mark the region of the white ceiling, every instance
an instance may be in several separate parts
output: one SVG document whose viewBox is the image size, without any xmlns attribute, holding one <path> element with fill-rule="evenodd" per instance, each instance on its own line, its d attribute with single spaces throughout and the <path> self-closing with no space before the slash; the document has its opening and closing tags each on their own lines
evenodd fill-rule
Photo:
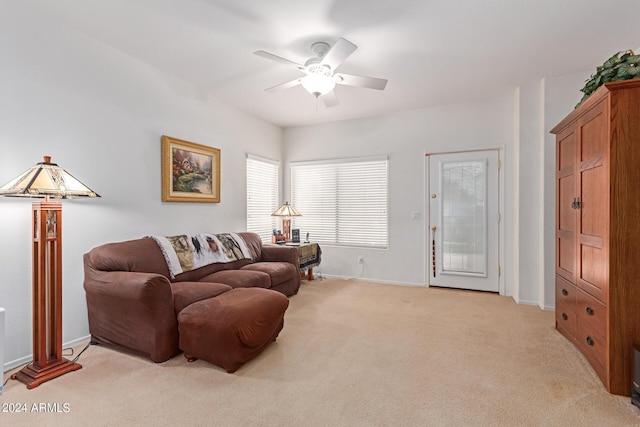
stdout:
<svg viewBox="0 0 640 427">
<path fill-rule="evenodd" d="M 53 19 L 70 28 L 194 85 L 203 96 L 213 97 L 272 123 L 285 127 L 385 114 L 400 111 L 470 101 L 504 93 L 521 84 L 531 83 L 543 77 L 594 69 L 615 52 L 640 47 L 640 0 L 235 0 L 28 0 Z M 342 36 L 359 47 L 339 68 L 341 72 L 389 79 L 385 91 L 343 86 L 335 87 L 340 106 L 328 109 L 300 86 L 277 93 L 266 93 L 264 89 L 301 76 L 296 69 L 253 55 L 254 50 L 263 50 L 303 64 L 312 55 L 308 47 L 315 41 L 333 42 Z"/>
</svg>

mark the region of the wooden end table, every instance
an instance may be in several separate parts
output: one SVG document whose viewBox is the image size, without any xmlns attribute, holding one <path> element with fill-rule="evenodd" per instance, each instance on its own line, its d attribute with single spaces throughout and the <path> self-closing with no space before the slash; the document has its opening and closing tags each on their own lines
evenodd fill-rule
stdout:
<svg viewBox="0 0 640 427">
<path fill-rule="evenodd" d="M 301 279 L 305 279 L 311 281 L 313 280 L 313 268 L 319 266 L 321 259 L 321 249 L 318 243 L 304 243 L 296 244 L 288 243 L 285 245 L 292 247 L 296 247 L 298 250 L 299 264 Z"/>
</svg>

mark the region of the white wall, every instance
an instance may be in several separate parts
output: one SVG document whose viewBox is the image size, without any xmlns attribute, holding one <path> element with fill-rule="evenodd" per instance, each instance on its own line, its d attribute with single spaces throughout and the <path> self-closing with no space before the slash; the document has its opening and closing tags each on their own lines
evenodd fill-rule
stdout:
<svg viewBox="0 0 640 427">
<path fill-rule="evenodd" d="M 534 83 L 520 86 L 517 91 L 517 95 L 514 100 L 515 110 L 516 131 L 514 137 L 514 143 L 516 152 L 517 172 L 514 177 L 515 195 L 514 214 L 519 241 L 514 258 L 515 277 L 518 284 L 514 298 L 518 303 L 538 304 L 539 296 L 543 295 L 539 287 L 542 272 L 539 250 L 541 243 L 541 224 L 539 220 L 542 213 L 541 195 L 541 143 L 543 139 L 542 108 L 543 95 L 542 90 L 542 80 Z"/>
<path fill-rule="evenodd" d="M 425 192 L 424 163 L 425 152 L 439 152 L 463 149 L 505 147 L 505 170 L 508 186 L 505 193 L 507 201 L 506 230 L 511 229 L 513 189 L 511 183 L 513 179 L 512 157 L 513 153 L 513 94 L 509 93 L 484 102 L 419 110 L 385 116 L 285 129 L 284 134 L 285 166 L 288 162 L 332 158 L 384 155 L 389 155 L 389 250 L 361 249 L 323 246 L 323 260 L 320 270 L 326 274 L 349 277 L 360 276 L 360 267 L 357 262 L 358 255 L 365 257 L 365 268 L 361 277 L 378 281 L 416 285 L 424 285 L 425 248 L 424 197 Z M 510 267 L 512 261 L 507 259 L 503 269 L 509 294 L 514 281 Z M 513 253 L 515 238 L 507 236 L 506 253 L 508 257 Z M 285 193 L 289 195 L 288 171 L 285 167 Z M 413 211 L 422 213 L 422 219 L 412 220 Z"/>
<path fill-rule="evenodd" d="M 581 97 L 580 89 L 589 73 L 583 72 L 568 75 L 549 77 L 515 88 L 514 92 L 481 102 L 415 111 L 393 115 L 327 124 L 285 129 L 284 134 L 285 163 L 306 160 L 388 154 L 390 158 L 390 241 L 388 250 L 371 250 L 323 246 L 324 255 L 321 270 L 324 274 L 347 277 L 358 277 L 384 282 L 424 285 L 425 281 L 425 221 L 411 219 L 412 211 L 424 212 L 424 153 L 462 149 L 504 147 L 505 198 L 504 202 L 505 238 L 503 271 L 506 281 L 506 293 L 520 303 L 537 305 L 545 309 L 554 309 L 555 159 L 555 139 L 548 131 L 572 110 Z M 358 256 L 365 256 L 365 268 L 362 273 L 357 261 Z M 289 194 L 288 170 L 285 166 L 285 194 Z"/>
<path fill-rule="evenodd" d="M 280 128 L 235 111 L 208 99 L 192 87 L 94 41 L 58 27 L 35 14 L 22 11 L 16 1 L 11 13 L 0 17 L 0 186 L 48 156 L 103 197 L 95 200 L 72 200 L 63 202 L 63 343 L 69 343 L 85 338 L 88 333 L 83 277 L 82 255 L 98 244 L 156 234 L 236 231 L 245 229 L 246 207 L 245 152 L 280 160 L 282 132 Z M 31 209 L 29 200 L 0 198 L 0 305 L 6 309 L 6 332 L 5 359 L 7 368 L 29 360 L 31 352 Z M 161 138 L 163 134 L 221 149 L 221 204 L 161 203 Z"/>
</svg>

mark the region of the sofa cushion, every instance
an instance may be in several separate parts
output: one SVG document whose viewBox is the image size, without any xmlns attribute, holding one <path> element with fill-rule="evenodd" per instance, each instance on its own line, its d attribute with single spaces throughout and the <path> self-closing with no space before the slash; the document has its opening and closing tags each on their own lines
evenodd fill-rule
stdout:
<svg viewBox="0 0 640 427">
<path fill-rule="evenodd" d="M 271 288 L 271 282 L 269 274 L 259 271 L 241 270 L 224 270 L 209 275 L 202 278 L 201 281 L 223 283 L 233 288 L 247 288 L 251 287 L 262 288 Z"/>
<path fill-rule="evenodd" d="M 262 272 L 269 275 L 271 283 L 271 288 L 292 279 L 298 275 L 298 271 L 295 265 L 285 262 L 258 262 L 242 267 L 240 271 L 246 271 L 248 270 L 256 272 Z"/>
<path fill-rule="evenodd" d="M 232 287 L 228 285 L 220 283 L 204 282 L 177 282 L 171 284 L 173 295 L 175 312 L 177 316 L 180 312 L 185 308 L 193 303 L 206 299 L 215 297 L 232 289 Z"/>
<path fill-rule="evenodd" d="M 178 282 L 181 281 L 200 281 L 204 277 L 216 272 L 226 270 L 233 270 L 238 269 L 245 265 L 251 263 L 251 260 L 245 259 L 247 260 L 240 260 L 228 263 L 215 263 L 204 266 L 197 269 L 181 273 L 175 276 L 174 281 Z"/>
</svg>

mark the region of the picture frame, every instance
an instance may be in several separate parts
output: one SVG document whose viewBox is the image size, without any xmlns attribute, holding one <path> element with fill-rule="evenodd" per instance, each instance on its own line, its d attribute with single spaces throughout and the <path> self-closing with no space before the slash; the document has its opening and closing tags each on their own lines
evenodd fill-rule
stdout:
<svg viewBox="0 0 640 427">
<path fill-rule="evenodd" d="M 215 148 L 163 135 L 162 140 L 162 202 L 197 202 L 220 203 L 220 150 Z"/>
</svg>

